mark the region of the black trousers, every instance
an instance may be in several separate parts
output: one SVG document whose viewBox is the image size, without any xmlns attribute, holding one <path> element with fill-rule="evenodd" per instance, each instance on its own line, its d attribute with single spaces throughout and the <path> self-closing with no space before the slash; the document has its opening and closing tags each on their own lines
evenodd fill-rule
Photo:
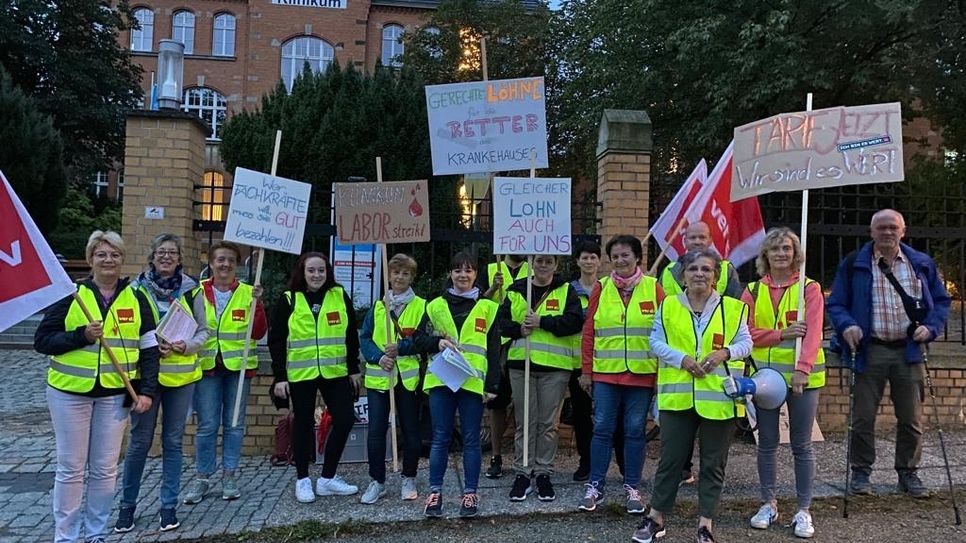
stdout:
<svg viewBox="0 0 966 543">
<path fill-rule="evenodd" d="M 332 418 L 331 430 L 326 440 L 324 454 L 324 463 L 321 476 L 325 478 L 334 477 L 346 443 L 355 422 L 354 403 L 354 392 L 348 377 L 325 379 L 320 377 L 313 380 L 289 383 L 294 420 L 293 450 L 298 479 L 308 477 L 308 467 L 310 460 L 314 459 L 315 437 L 315 423 L 314 416 L 317 392 L 321 392 L 324 403 Z"/>
</svg>

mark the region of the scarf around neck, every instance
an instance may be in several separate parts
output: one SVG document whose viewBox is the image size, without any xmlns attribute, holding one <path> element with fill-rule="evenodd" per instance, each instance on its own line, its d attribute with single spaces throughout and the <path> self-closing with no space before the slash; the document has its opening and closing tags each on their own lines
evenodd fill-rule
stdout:
<svg viewBox="0 0 966 543">
<path fill-rule="evenodd" d="M 397 295 L 390 290 L 388 295 L 390 311 L 398 317 L 402 312 L 407 304 L 411 302 L 415 297 L 415 293 L 411 287 L 404 292 Z"/>
<path fill-rule="evenodd" d="M 479 297 L 479 287 L 474 287 L 466 292 L 460 293 L 456 291 L 455 287 L 450 287 L 446 290 L 451 295 L 472 300 L 477 300 Z"/>
<path fill-rule="evenodd" d="M 640 281 L 643 275 L 643 271 L 638 266 L 635 272 L 632 276 L 625 278 L 617 275 L 615 271 L 611 271 L 610 276 L 611 279 L 614 283 L 616 288 L 625 296 L 631 292 L 637 285 Z"/>
<path fill-rule="evenodd" d="M 183 276 L 181 264 L 177 267 L 171 277 L 161 277 L 152 263 L 149 268 L 144 274 L 144 280 L 139 282 L 145 286 L 154 298 L 159 301 L 171 301 L 179 292 L 182 285 Z"/>
</svg>

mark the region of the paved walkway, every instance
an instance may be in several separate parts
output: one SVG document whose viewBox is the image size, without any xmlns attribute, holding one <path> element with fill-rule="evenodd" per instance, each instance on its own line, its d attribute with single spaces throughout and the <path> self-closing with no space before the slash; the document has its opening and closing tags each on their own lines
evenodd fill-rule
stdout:
<svg viewBox="0 0 966 543">
<path fill-rule="evenodd" d="M 422 519 L 422 502 L 400 502 L 398 479 L 390 475 L 388 497 L 377 506 L 360 505 L 357 497 L 319 498 L 315 503 L 304 505 L 294 501 L 294 468 L 271 467 L 266 457 L 243 458 L 241 474 L 242 499 L 229 502 L 221 501 L 218 483 L 214 494 L 198 505 L 178 507 L 182 528 L 162 535 L 157 529 L 157 519 L 160 460 L 149 458 L 134 531 L 120 536 L 112 535 L 108 541 L 173 541 L 294 524 L 300 521 L 340 522 L 352 519 L 365 522 L 412 521 Z M 54 439 L 43 395 L 46 363 L 43 357 L 29 351 L 0 351 L 0 364 L 8 377 L 0 382 L 0 542 L 23 543 L 52 540 L 51 493 L 55 468 Z M 565 451 L 557 463 L 561 472 L 553 477 L 559 495 L 555 502 L 539 502 L 533 497 L 522 503 L 510 503 L 506 497 L 512 482 L 512 475 L 496 480 L 481 479 L 481 514 L 486 515 L 573 511 L 583 488 L 569 479 L 576 459 Z M 819 461 L 815 496 L 840 496 L 843 483 L 845 451 L 841 436 L 833 436 L 829 441 L 815 444 Z M 736 443 L 732 449 L 725 498 L 755 500 L 758 494 L 753 445 Z M 921 475 L 929 488 L 945 489 L 945 474 L 936 432 L 928 431 Z M 966 429 L 945 434 L 956 485 L 966 485 Z M 893 492 L 896 478 L 890 468 L 895 443 L 887 436 L 877 441 L 881 468 L 873 477 L 878 492 Z M 457 511 L 460 485 L 455 467 L 459 458 L 452 456 L 444 490 L 444 511 L 450 517 Z M 780 456 L 779 491 L 782 496 L 794 496 L 791 454 L 785 449 Z M 349 482 L 364 487 L 368 482 L 365 464 L 352 464 L 339 471 Z M 658 446 L 655 442 L 649 447 L 642 490 L 646 498 L 655 469 Z M 623 504 L 618 475 L 612 466 L 606 500 Z M 421 496 L 425 495 L 427 470 L 424 459 L 420 465 L 419 484 Z M 680 500 L 695 500 L 695 488 L 683 487 Z M 193 462 L 187 459 L 182 480 L 186 484 L 193 471 Z"/>
</svg>

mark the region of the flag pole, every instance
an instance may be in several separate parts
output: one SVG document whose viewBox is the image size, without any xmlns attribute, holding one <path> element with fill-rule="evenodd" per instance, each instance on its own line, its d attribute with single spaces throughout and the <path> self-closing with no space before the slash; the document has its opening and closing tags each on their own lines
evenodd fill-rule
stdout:
<svg viewBox="0 0 966 543">
<path fill-rule="evenodd" d="M 255 315 L 258 299 L 253 296 L 249 309 L 247 329 L 244 342 L 243 354 L 240 367 L 232 419 L 232 427 L 237 427 L 239 423 L 239 417 L 244 387 L 244 383 L 250 347 L 250 339 L 252 335 Z M 255 248 L 252 254 L 257 260 L 255 277 L 253 283 L 254 288 L 259 287 L 262 272 L 265 253 L 265 249 Z M 276 176 L 282 134 L 282 130 L 277 130 L 271 168 L 271 176 Z"/>
<path fill-rule="evenodd" d="M 659 265 L 666 256 L 667 251 L 671 244 L 669 242 L 661 251 L 658 255 L 655 261 L 651 267 L 647 272 L 646 275 L 651 276 L 656 276 L 656 271 Z M 683 227 L 688 220 L 687 213 L 686 213 L 679 221 L 672 231 L 675 234 Z"/>
<path fill-rule="evenodd" d="M 802 191 L 802 208 L 800 234 L 800 241 L 802 253 L 802 261 L 800 265 L 799 274 L 798 310 L 795 318 L 799 321 L 804 321 L 806 274 L 805 276 L 806 265 L 805 261 L 807 234 L 809 199 L 809 191 L 807 188 Z M 803 337 L 797 337 L 795 344 L 795 356 L 794 365 L 800 359 L 803 341 Z M 807 93 L 806 102 L 806 112 L 812 111 L 813 93 Z"/>
<path fill-rule="evenodd" d="M 134 389 L 128 376 L 122 369 L 120 363 L 112 349 L 104 337 L 99 337 L 98 341 L 103 349 L 105 350 L 116 373 L 120 376 L 129 395 L 132 399 L 135 406 L 139 399 L 138 395 Z M 86 305 L 76 291 L 71 295 L 89 322 L 92 323 L 96 322 Z"/>
<path fill-rule="evenodd" d="M 396 405 L 394 391 L 398 369 L 398 362 L 388 376 L 389 388 L 388 392 L 390 404 L 390 410 L 389 414 L 391 433 L 393 472 L 399 472 L 396 420 Z M 386 318 L 387 342 L 391 340 L 393 333 L 393 325 L 390 310 L 390 303 L 391 290 L 389 278 L 387 251 L 387 244 L 381 243 L 380 247 L 382 267 L 383 285 L 385 294 L 384 303 Z M 383 182 L 381 157 L 376 156 L 376 165 L 377 182 Z"/>
</svg>

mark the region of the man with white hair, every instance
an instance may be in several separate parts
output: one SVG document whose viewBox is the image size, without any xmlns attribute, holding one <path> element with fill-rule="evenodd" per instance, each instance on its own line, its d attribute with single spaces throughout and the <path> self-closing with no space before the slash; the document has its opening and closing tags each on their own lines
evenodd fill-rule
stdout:
<svg viewBox="0 0 966 543">
<path fill-rule="evenodd" d="M 839 265 L 826 306 L 845 356 L 851 360 L 855 378 L 851 455 L 852 477 L 849 491 L 854 494 L 872 494 L 870 476 L 876 457 L 874 431 L 876 416 L 886 382 L 888 382 L 897 420 L 896 437 L 895 468 L 898 474 L 898 490 L 914 497 L 926 497 L 929 493 L 916 473 L 922 453 L 924 379 L 923 354 L 926 344 L 934 340 L 944 327 L 950 307 L 950 299 L 934 262 L 930 257 L 901 242 L 906 230 L 904 217 L 895 210 L 883 209 L 873 215 L 870 230 L 872 240 L 850 255 Z"/>
</svg>

